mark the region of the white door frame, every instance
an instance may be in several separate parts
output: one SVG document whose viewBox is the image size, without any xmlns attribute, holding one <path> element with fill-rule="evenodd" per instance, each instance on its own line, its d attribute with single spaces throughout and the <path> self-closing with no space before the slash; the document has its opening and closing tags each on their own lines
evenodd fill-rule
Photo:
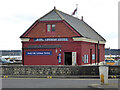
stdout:
<svg viewBox="0 0 120 90">
<path fill-rule="evenodd" d="M 77 57 L 77 52 L 72 52 L 72 64 L 73 66 L 77 64 L 76 60 L 77 61 L 76 59 Z"/>
</svg>

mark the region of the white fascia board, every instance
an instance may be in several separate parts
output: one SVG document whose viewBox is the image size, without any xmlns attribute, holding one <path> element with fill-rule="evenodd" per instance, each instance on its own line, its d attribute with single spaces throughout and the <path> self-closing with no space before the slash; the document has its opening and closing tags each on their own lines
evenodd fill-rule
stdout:
<svg viewBox="0 0 120 90">
<path fill-rule="evenodd" d="M 27 42 L 31 39 L 29 38 L 22 38 L 20 39 L 24 42 Z"/>
<path fill-rule="evenodd" d="M 80 37 L 79 38 L 77 37 L 78 38 L 73 37 L 73 39 L 72 37 L 73 41 L 82 41 L 94 43 L 98 43 L 98 41 L 96 40 L 88 39 L 90 38 Z M 99 41 L 100 44 L 105 44 L 105 41 Z"/>
</svg>

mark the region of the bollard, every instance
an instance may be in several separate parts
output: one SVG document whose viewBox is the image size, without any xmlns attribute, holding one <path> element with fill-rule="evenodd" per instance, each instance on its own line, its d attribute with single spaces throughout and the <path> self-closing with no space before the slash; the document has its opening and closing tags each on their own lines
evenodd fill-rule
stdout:
<svg viewBox="0 0 120 90">
<path fill-rule="evenodd" d="M 52 76 L 47 76 L 48 79 L 52 79 Z"/>
<path fill-rule="evenodd" d="M 100 68 L 99 69 L 100 81 L 101 85 L 106 84 L 108 84 L 108 66 L 102 65 L 98 67 Z"/>
<path fill-rule="evenodd" d="M 52 76 L 48 77 L 51 79 L 52 79 Z"/>
<path fill-rule="evenodd" d="M 101 80 L 101 84 L 104 84 L 104 75 L 102 73 L 100 76 Z"/>
<path fill-rule="evenodd" d="M 4 78 L 8 78 L 8 76 L 4 76 Z"/>
</svg>

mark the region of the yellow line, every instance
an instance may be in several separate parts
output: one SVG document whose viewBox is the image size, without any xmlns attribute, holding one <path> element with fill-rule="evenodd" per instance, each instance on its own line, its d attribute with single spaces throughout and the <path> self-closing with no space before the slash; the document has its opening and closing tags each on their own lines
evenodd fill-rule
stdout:
<svg viewBox="0 0 120 90">
<path fill-rule="evenodd" d="M 99 79 L 68 79 L 64 78 L 66 79 L 60 78 L 52 78 L 50 79 L 55 79 L 64 80 L 101 80 Z M 1 79 L 48 79 L 50 78 L 0 78 Z M 111 80 L 112 80 L 112 79 L 111 78 Z M 115 79 L 114 78 L 114 80 L 115 80 Z"/>
<path fill-rule="evenodd" d="M 0 78 L 1 79 L 53 79 L 66 80 L 100 80 L 98 79 L 72 79 L 60 78 Z"/>
<path fill-rule="evenodd" d="M 44 78 L 3 78 L 5 77 L 1 78 L 0 79 L 53 79 L 66 80 L 101 80 L 99 79 L 88 79 L 76 78 L 69 78 L 71 79 L 65 78 L 46 78 L 48 77 Z M 119 80 L 117 79 L 107 79 L 110 80 Z"/>
</svg>

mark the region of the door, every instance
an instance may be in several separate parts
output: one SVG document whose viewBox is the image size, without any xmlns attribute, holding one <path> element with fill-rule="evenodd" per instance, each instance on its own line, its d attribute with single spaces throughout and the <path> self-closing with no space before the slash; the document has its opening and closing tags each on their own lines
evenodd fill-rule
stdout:
<svg viewBox="0 0 120 90">
<path fill-rule="evenodd" d="M 64 65 L 72 65 L 72 52 L 64 52 Z"/>
</svg>

